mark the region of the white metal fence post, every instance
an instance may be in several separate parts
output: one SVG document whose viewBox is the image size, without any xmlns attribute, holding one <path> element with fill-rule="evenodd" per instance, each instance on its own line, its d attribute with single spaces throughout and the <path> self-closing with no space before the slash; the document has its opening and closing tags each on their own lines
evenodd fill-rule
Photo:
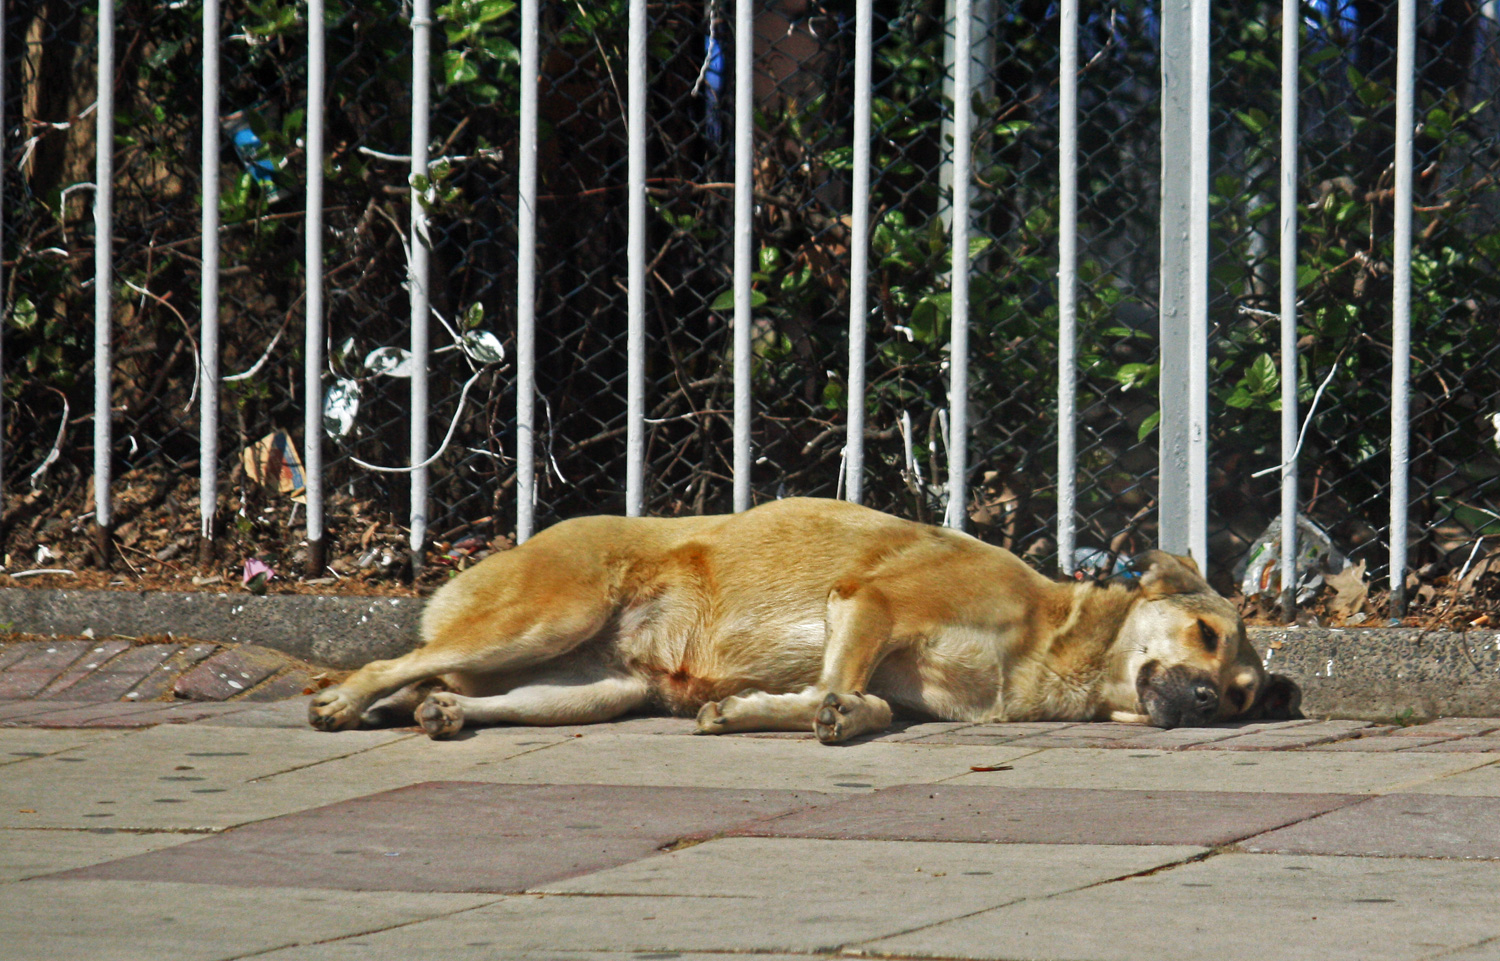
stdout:
<svg viewBox="0 0 1500 961">
<path fill-rule="evenodd" d="M 534 364 L 537 169 L 537 90 L 539 79 L 538 32 L 538 0 L 521 0 L 521 41 L 519 98 L 517 244 L 517 361 L 516 384 L 517 432 L 516 450 L 517 492 L 516 537 L 517 544 L 527 541 L 534 531 L 535 480 L 535 397 Z"/>
<path fill-rule="evenodd" d="M 305 262 L 305 308 L 304 425 L 307 550 L 306 574 L 320 576 L 326 565 L 326 546 L 324 524 L 324 483 L 322 437 L 322 373 L 324 353 L 324 327 L 322 245 L 325 55 L 324 0 L 308 0 L 308 64 L 305 151 L 306 155 Z"/>
<path fill-rule="evenodd" d="M 1057 535 L 1058 562 L 1063 575 L 1074 573 L 1076 481 L 1076 290 L 1077 233 L 1077 62 L 1078 0 L 1060 0 L 1059 125 L 1059 263 L 1058 286 L 1059 321 L 1058 340 L 1058 502 Z"/>
<path fill-rule="evenodd" d="M 1403 617 L 1406 606 L 1405 574 L 1407 565 L 1409 433 L 1411 274 L 1411 242 L 1413 203 L 1413 149 L 1416 0 L 1398 0 L 1394 184 L 1393 293 L 1390 519 L 1390 566 L 1391 616 Z"/>
<path fill-rule="evenodd" d="M 430 102 L 431 0 L 414 0 L 411 21 L 413 49 L 412 78 L 409 302 L 411 367 L 410 460 L 410 555 L 413 572 L 421 568 L 429 521 L 428 510 L 429 473 L 427 467 L 419 467 L 428 457 L 429 365 L 429 244 L 427 222 L 417 179 L 428 176 L 429 109 Z"/>
<path fill-rule="evenodd" d="M 627 191 L 629 221 L 627 251 L 627 407 L 626 516 L 640 516 L 644 510 L 646 249 L 646 150 L 648 13 L 646 0 L 629 0 L 627 121 L 628 151 Z"/>
<path fill-rule="evenodd" d="M 1298 490 L 1297 447 L 1298 427 L 1297 284 L 1297 187 L 1299 160 L 1297 139 L 1299 128 L 1299 54 L 1300 0 L 1282 0 L 1280 224 L 1280 280 L 1281 424 L 1281 615 L 1289 624 L 1295 617 Z"/>
<path fill-rule="evenodd" d="M 950 370 L 949 402 L 951 413 L 947 451 L 949 463 L 948 496 L 945 525 L 960 530 L 965 526 L 967 493 L 968 375 L 968 314 L 969 298 L 970 156 L 972 117 L 972 56 L 973 0 L 956 0 L 955 44 L 960 54 L 954 61 L 953 142 L 951 146 L 953 163 L 951 254 L 952 258 Z"/>
<path fill-rule="evenodd" d="M 7 150 L 5 101 L 6 91 L 5 77 L 6 51 L 5 35 L 7 26 L 4 7 L 0 5 L 0 375 L 4 370 L 4 328 L 9 316 L 8 306 L 5 295 L 4 259 L 3 254 L 5 234 L 5 196 L 6 174 L 9 158 Z M 0 517 L 3 517 L 5 504 L 4 409 L 3 391 L 0 391 Z M 0 545 L 4 542 L 6 532 L 0 527 Z"/>
<path fill-rule="evenodd" d="M 211 559 L 216 531 L 217 493 L 219 374 L 219 268 L 220 264 L 219 227 L 219 152 L 220 142 L 219 114 L 220 0 L 204 0 L 202 29 L 201 210 L 200 345 L 200 402 L 199 473 L 200 527 L 199 560 L 204 565 Z"/>
<path fill-rule="evenodd" d="M 734 187 L 733 312 L 733 510 L 739 512 L 751 507 L 752 329 L 753 322 L 751 289 L 753 268 L 753 161 L 754 141 L 753 118 L 754 0 L 736 0 L 735 13 Z"/>
<path fill-rule="evenodd" d="M 113 81 L 115 17 L 112 0 L 101 0 L 98 15 L 95 196 L 94 201 L 95 238 L 94 343 L 94 482 L 96 550 L 101 564 L 107 564 L 111 555 L 110 532 L 112 524 L 111 482 L 112 426 L 112 316 L 112 172 L 114 85 Z"/>
<path fill-rule="evenodd" d="M 1209 251 L 1209 200 L 1210 0 L 1192 0 L 1191 27 L 1191 134 L 1190 239 L 1188 451 L 1189 553 L 1204 571 L 1208 570 L 1207 539 L 1208 355 Z"/>
<path fill-rule="evenodd" d="M 847 419 L 845 472 L 847 499 L 855 504 L 862 501 L 864 446 L 868 313 L 868 278 L 871 127 L 871 66 L 873 39 L 873 0 L 857 0 L 855 12 L 856 23 L 852 158 L 853 164 L 850 252 L 851 260 L 850 289 L 849 350 L 846 405 Z"/>
<path fill-rule="evenodd" d="M 1190 361 L 1189 330 L 1190 194 L 1191 148 L 1191 0 L 1160 0 L 1161 24 L 1161 154 L 1159 308 L 1160 374 L 1158 378 L 1159 412 L 1158 547 L 1181 555 L 1189 550 L 1189 448 L 1188 386 L 1184 372 Z"/>
</svg>

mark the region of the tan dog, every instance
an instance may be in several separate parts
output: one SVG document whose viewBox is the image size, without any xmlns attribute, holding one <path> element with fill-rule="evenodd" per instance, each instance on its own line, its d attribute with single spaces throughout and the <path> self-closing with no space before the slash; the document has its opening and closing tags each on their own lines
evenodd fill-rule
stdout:
<svg viewBox="0 0 1500 961">
<path fill-rule="evenodd" d="M 962 533 L 907 521 L 841 501 L 789 498 L 734 515 L 663 519 L 588 517 L 565 521 L 457 576 L 435 594 L 424 611 L 421 646 L 400 658 L 372 663 L 312 699 L 309 721 L 323 731 L 357 726 L 379 699 L 437 677 L 449 688 L 422 700 L 415 717 L 431 737 L 451 736 L 466 723 L 546 725 L 600 722 L 650 708 L 695 715 L 701 733 L 811 729 L 827 744 L 886 728 L 894 707 L 919 715 L 957 721 L 1124 720 L 1170 727 L 1248 717 L 1296 717 L 1301 693 L 1290 679 L 1264 671 L 1234 607 L 1208 587 L 1192 560 L 1152 551 L 1137 589 L 1048 580 L 1012 554 Z"/>
</svg>

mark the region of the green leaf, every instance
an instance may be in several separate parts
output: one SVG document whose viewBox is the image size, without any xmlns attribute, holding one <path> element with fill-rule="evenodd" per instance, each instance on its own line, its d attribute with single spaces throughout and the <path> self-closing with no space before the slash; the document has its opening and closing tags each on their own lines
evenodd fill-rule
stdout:
<svg viewBox="0 0 1500 961">
<path fill-rule="evenodd" d="M 761 246 L 758 251 L 758 268 L 761 272 L 769 274 L 780 266 L 782 257 L 780 249 L 773 246 Z"/>
<path fill-rule="evenodd" d="M 1138 431 L 1138 442 L 1143 443 L 1148 436 L 1158 427 L 1161 417 L 1160 411 L 1155 411 L 1143 420 Z"/>
<path fill-rule="evenodd" d="M 734 290 L 731 288 L 720 293 L 710 305 L 709 309 L 717 311 L 728 311 L 734 309 Z M 768 299 L 766 295 L 760 291 L 751 290 L 751 305 L 753 309 L 764 305 Z"/>
<path fill-rule="evenodd" d="M 21 330 L 30 330 L 35 327 L 38 317 L 37 311 L 33 303 L 26 295 L 22 294 L 17 299 L 12 310 L 11 321 L 14 326 Z"/>
<path fill-rule="evenodd" d="M 483 322 L 485 313 L 483 303 L 475 301 L 468 309 L 465 313 L 463 322 L 466 329 L 472 330 L 477 327 Z"/>
<path fill-rule="evenodd" d="M 450 51 L 444 52 L 444 64 L 445 80 L 448 85 L 460 85 L 477 79 L 479 75 L 478 67 L 469 61 L 465 53 Z"/>
</svg>

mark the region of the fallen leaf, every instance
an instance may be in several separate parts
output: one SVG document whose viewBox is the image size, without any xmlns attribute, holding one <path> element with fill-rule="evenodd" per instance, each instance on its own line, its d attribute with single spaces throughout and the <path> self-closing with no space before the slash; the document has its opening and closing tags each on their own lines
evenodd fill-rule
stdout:
<svg viewBox="0 0 1500 961">
<path fill-rule="evenodd" d="M 1327 603 L 1327 612 L 1331 615 L 1347 617 L 1361 610 L 1367 598 L 1369 586 L 1365 576 L 1366 563 L 1362 560 L 1347 566 L 1338 573 L 1324 575 L 1325 582 L 1336 590 L 1335 596 Z"/>
<path fill-rule="evenodd" d="M 1277 640 L 1270 642 L 1269 647 L 1274 650 L 1281 650 L 1284 646 L 1284 642 Z"/>
<path fill-rule="evenodd" d="M 969 769 L 973 772 L 982 772 L 1007 771 L 1013 769 L 1013 765 L 974 765 Z"/>
</svg>

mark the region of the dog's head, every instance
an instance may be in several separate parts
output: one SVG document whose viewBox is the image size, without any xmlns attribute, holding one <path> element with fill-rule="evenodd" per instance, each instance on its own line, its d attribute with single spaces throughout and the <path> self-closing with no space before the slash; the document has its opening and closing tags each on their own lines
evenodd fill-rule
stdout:
<svg viewBox="0 0 1500 961">
<path fill-rule="evenodd" d="M 1301 689 L 1288 677 L 1268 673 L 1248 641 L 1244 624 L 1235 607 L 1211 588 L 1192 559 L 1152 550 L 1138 558 L 1135 566 L 1142 571 L 1138 596 L 1117 638 L 1125 657 L 1124 666 L 1137 698 L 1136 712 L 1158 727 L 1201 726 L 1231 720 L 1282 720 L 1300 718 Z"/>
</svg>

